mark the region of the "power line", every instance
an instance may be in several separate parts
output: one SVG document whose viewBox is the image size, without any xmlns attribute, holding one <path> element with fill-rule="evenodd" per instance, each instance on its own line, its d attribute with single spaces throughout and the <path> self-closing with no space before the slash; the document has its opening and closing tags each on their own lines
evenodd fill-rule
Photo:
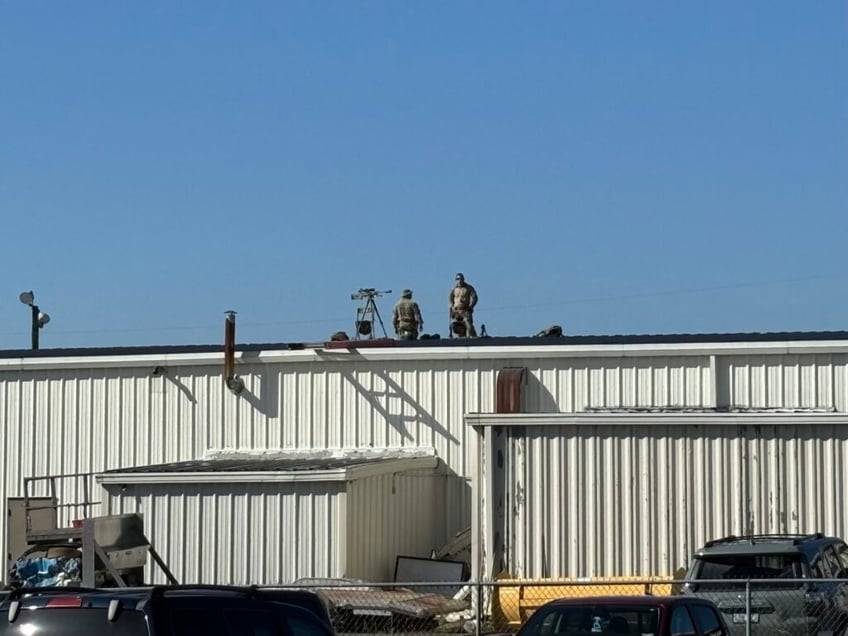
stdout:
<svg viewBox="0 0 848 636">
<path fill-rule="evenodd" d="M 222 325 L 194 325 L 192 326 L 159 326 L 115 329 L 111 328 L 75 330 L 51 330 L 51 333 L 67 335 L 79 335 L 105 333 L 115 334 L 120 333 L 141 333 L 191 331 L 203 331 L 220 329 Z M 340 320 L 318 319 L 265 322 L 248 322 L 244 321 L 239 323 L 239 327 L 266 327 L 317 324 L 328 323 L 337 324 Z M 30 332 L 18 331 L 11 332 L 0 332 L 1 336 L 19 335 Z"/>
<path fill-rule="evenodd" d="M 538 303 L 492 307 L 487 307 L 485 311 L 495 311 L 525 309 L 596 302 L 607 302 L 621 300 L 655 297 L 659 297 L 735 289 L 770 286 L 779 285 L 789 283 L 807 282 L 815 280 L 830 280 L 847 278 L 848 275 L 819 275 L 815 276 L 768 281 L 751 282 L 693 288 L 685 288 L 681 289 L 605 296 L 587 297 L 577 299 L 553 301 L 546 303 Z"/>
<path fill-rule="evenodd" d="M 768 281 L 756 281 L 719 285 L 627 294 L 619 294 L 571 299 L 562 299 L 544 303 L 530 303 L 489 307 L 485 307 L 485 312 L 495 312 L 581 304 L 679 295 L 736 289 L 771 286 L 820 280 L 845 279 L 848 275 L 819 275 Z M 171 332 L 208 331 L 220 329 L 220 324 L 214 325 L 193 325 L 122 328 L 117 329 L 107 328 L 76 330 L 50 330 L 55 335 L 80 335 L 104 333 L 114 334 L 162 333 Z M 254 322 L 244 321 L 239 323 L 239 328 L 252 327 L 277 327 L 324 324 L 337 324 L 348 322 L 348 317 L 334 319 L 308 319 L 262 322 Z M 8 331 L 0 332 L 0 336 L 21 336 L 28 331 Z"/>
</svg>

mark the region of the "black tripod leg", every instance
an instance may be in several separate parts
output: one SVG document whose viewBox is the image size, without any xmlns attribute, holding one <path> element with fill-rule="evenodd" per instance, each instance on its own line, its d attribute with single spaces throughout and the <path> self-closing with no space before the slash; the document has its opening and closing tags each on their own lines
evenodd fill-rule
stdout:
<svg viewBox="0 0 848 636">
<path fill-rule="evenodd" d="M 388 336 L 381 316 L 380 315 L 375 303 L 372 302 L 374 311 L 374 315 L 375 315 L 379 323 L 385 338 L 388 338 Z"/>
</svg>

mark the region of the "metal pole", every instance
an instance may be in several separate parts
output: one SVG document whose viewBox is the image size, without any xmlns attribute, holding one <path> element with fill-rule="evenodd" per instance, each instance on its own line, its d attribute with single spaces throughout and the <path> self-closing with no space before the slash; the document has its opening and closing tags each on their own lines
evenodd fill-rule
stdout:
<svg viewBox="0 0 848 636">
<path fill-rule="evenodd" d="M 225 359 L 224 378 L 225 382 L 229 382 L 234 376 L 234 359 L 235 337 L 235 323 L 236 311 L 227 311 L 225 314 L 225 340 L 224 347 Z"/>
<path fill-rule="evenodd" d="M 481 636 L 483 613 L 483 585 L 479 578 L 476 584 L 476 600 L 475 623 L 475 636 Z M 493 589 L 492 596 L 495 594 Z"/>
<path fill-rule="evenodd" d="M 746 593 L 745 597 L 746 609 L 746 613 L 745 632 L 746 636 L 751 636 L 751 622 L 752 618 L 751 613 L 751 582 L 749 578 L 746 582 Z"/>
<path fill-rule="evenodd" d="M 32 316 L 31 333 L 31 345 L 32 350 L 39 350 L 39 307 L 33 304 L 31 307 Z"/>
<path fill-rule="evenodd" d="M 82 576 L 83 586 L 88 587 L 95 587 L 95 570 L 96 556 L 95 549 L 96 543 L 93 518 L 82 519 L 82 533 L 81 537 L 82 557 Z"/>
</svg>

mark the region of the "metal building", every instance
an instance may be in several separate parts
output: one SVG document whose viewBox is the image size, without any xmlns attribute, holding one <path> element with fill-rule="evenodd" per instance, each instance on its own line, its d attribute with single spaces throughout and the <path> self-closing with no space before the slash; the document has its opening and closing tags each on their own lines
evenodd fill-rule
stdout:
<svg viewBox="0 0 848 636">
<path fill-rule="evenodd" d="M 179 486 L 149 466 L 201 460 L 217 452 L 430 449 L 443 467 L 425 543 L 440 544 L 471 524 L 478 539 L 475 575 L 487 577 L 504 568 L 516 576 L 667 575 L 684 563 L 698 543 L 727 531 L 819 530 L 845 535 L 843 468 L 848 407 L 848 332 L 809 333 L 520 338 L 375 343 L 270 344 L 236 347 L 229 369 L 218 346 L 0 352 L 0 500 L 21 497 L 23 477 L 69 474 L 83 475 L 65 482 L 57 496 L 63 501 L 79 499 L 90 475 L 109 487 L 106 510 L 135 508 L 151 519 L 153 543 L 191 551 L 217 562 L 186 572 L 210 582 L 279 582 L 283 578 L 343 572 L 367 546 L 348 543 L 349 522 L 322 522 L 345 548 L 345 560 L 308 545 L 309 553 L 283 557 L 290 501 L 311 502 L 318 520 L 352 492 L 340 483 L 335 497 L 324 482 L 293 484 L 280 475 L 277 494 L 258 482 L 234 484 L 230 495 L 222 485 Z M 240 536 L 258 528 L 256 523 L 237 528 L 228 514 L 211 512 L 207 505 L 263 510 L 259 554 L 210 547 L 210 537 Z M 119 484 L 117 475 L 134 474 L 161 483 Z M 0 550 L 9 555 L 9 529 L 0 524 Z M 390 547 L 379 560 L 382 572 L 389 571 L 395 555 Z M 204 523 L 196 542 L 186 538 Z"/>
<path fill-rule="evenodd" d="M 482 493 L 472 535 L 481 538 L 475 570 L 483 577 L 505 571 L 512 577 L 533 579 L 628 576 L 668 577 L 684 573 L 693 552 L 710 539 L 729 535 L 821 532 L 848 537 L 848 516 L 845 509 L 848 460 L 848 428 L 845 413 L 800 413 L 742 413 L 720 412 L 498 415 L 469 415 L 468 422 L 481 430 L 484 440 L 475 487 Z"/>
<path fill-rule="evenodd" d="M 143 510 L 148 531 L 159 539 L 157 549 L 180 582 L 230 581 L 238 584 L 291 582 L 303 578 L 359 578 L 371 581 L 392 581 L 394 573 L 385 555 L 428 555 L 439 540 L 430 521 L 439 514 L 444 485 L 438 460 L 430 449 L 413 452 L 305 453 L 223 453 L 202 460 L 106 471 L 97 477 L 108 493 L 106 514 L 118 514 Z"/>
</svg>

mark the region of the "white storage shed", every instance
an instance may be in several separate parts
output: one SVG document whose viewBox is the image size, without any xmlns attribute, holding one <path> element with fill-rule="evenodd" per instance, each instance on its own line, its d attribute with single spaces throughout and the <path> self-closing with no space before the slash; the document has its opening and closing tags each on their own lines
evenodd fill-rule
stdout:
<svg viewBox="0 0 848 636">
<path fill-rule="evenodd" d="M 96 477 L 108 493 L 104 513 L 140 512 L 161 556 L 181 583 L 286 584 L 305 577 L 348 577 L 380 582 L 393 581 L 395 560 L 398 555 L 427 556 L 445 540 L 431 520 L 440 514 L 444 493 L 444 468 L 431 449 L 414 451 L 362 451 L 331 453 L 215 453 L 202 460 L 106 471 Z"/>
</svg>

